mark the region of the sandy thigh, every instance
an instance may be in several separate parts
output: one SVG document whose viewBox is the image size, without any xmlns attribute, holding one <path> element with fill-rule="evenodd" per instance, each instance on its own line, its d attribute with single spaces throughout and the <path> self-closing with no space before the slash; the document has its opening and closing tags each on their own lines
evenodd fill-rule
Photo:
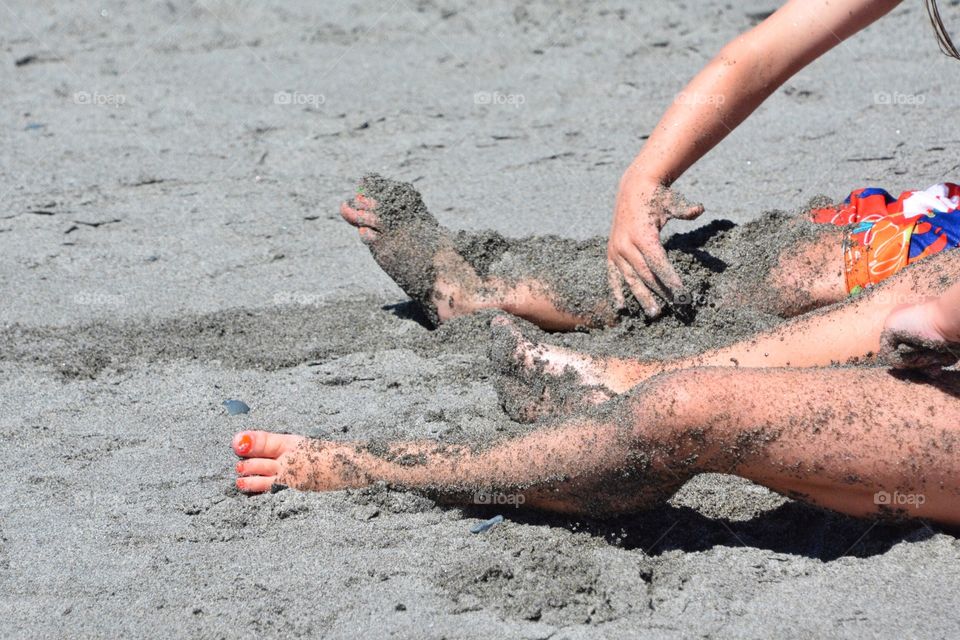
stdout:
<svg viewBox="0 0 960 640">
<path fill-rule="evenodd" d="M 921 517 L 958 524 L 960 519 L 960 373 L 946 371 L 936 379 L 879 368 L 839 367 L 802 369 L 694 369 L 673 374 L 671 397 L 681 396 L 686 428 L 704 428 L 708 445 L 705 452 L 710 470 L 740 475 L 785 494 L 852 515 L 890 514 Z M 891 498 L 886 504 L 883 493 Z"/>
</svg>

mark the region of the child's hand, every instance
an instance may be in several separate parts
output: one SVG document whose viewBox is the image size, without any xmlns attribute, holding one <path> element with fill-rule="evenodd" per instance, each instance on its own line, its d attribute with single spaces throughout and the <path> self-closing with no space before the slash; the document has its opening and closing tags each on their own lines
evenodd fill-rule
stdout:
<svg viewBox="0 0 960 640">
<path fill-rule="evenodd" d="M 696 218 L 703 212 L 703 205 L 691 205 L 684 198 L 655 180 L 633 176 L 629 170 L 621 181 L 616 201 L 614 218 L 608 244 L 608 267 L 611 287 L 617 306 L 624 306 L 622 282 L 625 281 L 648 317 L 657 317 L 662 311 L 663 301 L 671 301 L 683 294 L 683 282 L 670 262 L 661 243 L 659 233 L 668 220 L 675 218 L 688 220 Z"/>
<path fill-rule="evenodd" d="M 938 328 L 935 318 L 937 299 L 923 303 L 910 305 L 902 305 L 894 309 L 885 320 L 883 333 L 880 338 L 879 361 L 887 365 L 896 368 L 926 368 L 950 366 L 957 363 L 960 358 L 960 344 L 948 340 Z"/>
</svg>

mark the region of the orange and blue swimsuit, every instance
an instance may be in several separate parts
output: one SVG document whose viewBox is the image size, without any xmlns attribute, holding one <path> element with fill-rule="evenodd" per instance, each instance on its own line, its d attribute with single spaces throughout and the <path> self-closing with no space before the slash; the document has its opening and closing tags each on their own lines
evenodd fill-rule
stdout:
<svg viewBox="0 0 960 640">
<path fill-rule="evenodd" d="M 883 189 L 867 188 L 854 191 L 840 204 L 834 207 L 810 210 L 813 222 L 850 226 L 844 246 L 844 262 L 847 289 L 850 294 L 856 294 L 886 279 L 908 265 L 942 251 L 960 246 L 960 186 L 952 183 L 941 183 L 922 191 L 905 191 L 896 199 Z"/>
</svg>

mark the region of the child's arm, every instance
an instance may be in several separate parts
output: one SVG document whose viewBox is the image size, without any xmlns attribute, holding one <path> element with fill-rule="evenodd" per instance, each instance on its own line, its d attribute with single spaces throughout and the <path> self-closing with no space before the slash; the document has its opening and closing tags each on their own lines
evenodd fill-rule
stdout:
<svg viewBox="0 0 960 640">
<path fill-rule="evenodd" d="M 670 218 L 693 218 L 703 209 L 686 205 L 665 189 L 753 112 L 762 102 L 795 73 L 830 49 L 892 10 L 900 0 L 790 0 L 761 24 L 729 43 L 688 85 L 675 99 L 636 158 L 622 177 L 608 247 L 608 257 L 613 275 L 622 274 L 647 313 L 653 316 L 660 312 L 661 304 L 651 293 L 668 296 L 681 291 L 682 283 L 660 244 L 659 231 Z"/>
</svg>

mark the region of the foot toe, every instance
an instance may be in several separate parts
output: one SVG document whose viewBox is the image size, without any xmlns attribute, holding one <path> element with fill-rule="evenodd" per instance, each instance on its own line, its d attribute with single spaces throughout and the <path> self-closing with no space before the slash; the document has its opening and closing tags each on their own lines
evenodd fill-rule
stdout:
<svg viewBox="0 0 960 640">
<path fill-rule="evenodd" d="M 251 476 L 249 477 L 241 477 L 236 480 L 236 485 L 239 490 L 246 493 L 263 493 L 269 491 L 277 478 L 270 476 Z"/>
<path fill-rule="evenodd" d="M 364 243 L 369 245 L 375 242 L 380 236 L 379 232 L 371 228 L 363 226 L 359 228 L 359 234 L 361 239 Z"/>
<path fill-rule="evenodd" d="M 349 223 L 354 226 L 361 227 L 369 227 L 375 229 L 379 229 L 380 225 L 380 217 L 371 211 L 355 206 L 355 203 L 343 202 L 340 207 L 341 216 Z"/>
<path fill-rule="evenodd" d="M 263 431 L 246 431 L 235 434 L 231 445 L 238 456 L 246 458 L 277 458 L 297 447 L 303 437 L 286 434 L 279 434 Z"/>
<path fill-rule="evenodd" d="M 252 458 L 239 461 L 236 465 L 236 471 L 239 476 L 275 476 L 281 471 L 281 465 L 276 459 L 266 458 Z"/>
<path fill-rule="evenodd" d="M 354 201 L 358 207 L 363 210 L 370 211 L 376 208 L 377 204 L 376 200 L 362 194 L 358 194 L 354 197 Z"/>
<path fill-rule="evenodd" d="M 358 210 L 351 206 L 349 202 L 342 202 L 340 206 L 340 211 L 341 215 L 346 221 L 352 225 L 357 226 L 357 217 L 359 214 Z"/>
</svg>

